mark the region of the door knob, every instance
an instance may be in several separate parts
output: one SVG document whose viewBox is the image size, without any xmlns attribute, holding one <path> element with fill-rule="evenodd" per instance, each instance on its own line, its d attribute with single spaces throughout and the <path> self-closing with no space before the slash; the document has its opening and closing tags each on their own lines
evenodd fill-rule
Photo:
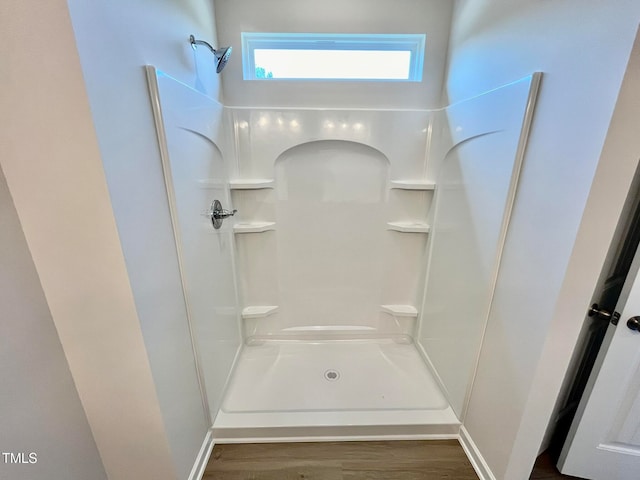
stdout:
<svg viewBox="0 0 640 480">
<path fill-rule="evenodd" d="M 632 330 L 640 332 L 640 316 L 635 316 L 630 318 L 627 322 L 627 327 Z"/>
<path fill-rule="evenodd" d="M 601 309 L 597 303 L 595 303 L 588 309 L 588 317 L 596 317 L 597 319 L 604 320 L 613 324 L 617 326 L 620 315 L 618 312 L 611 312 L 604 309 Z"/>
</svg>

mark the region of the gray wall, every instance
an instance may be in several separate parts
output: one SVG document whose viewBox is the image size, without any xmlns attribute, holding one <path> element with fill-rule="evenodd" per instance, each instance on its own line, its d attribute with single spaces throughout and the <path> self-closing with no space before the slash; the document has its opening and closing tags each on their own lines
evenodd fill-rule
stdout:
<svg viewBox="0 0 640 480">
<path fill-rule="evenodd" d="M 107 478 L 75 386 L 16 212 L 3 174 L 0 169 L 0 323 L 1 327 L 0 344 L 0 452 L 36 452 L 37 464 L 5 464 L 4 456 L 0 456 L 0 478 L 15 480 L 39 478 L 74 480 L 99 480 Z"/>
</svg>

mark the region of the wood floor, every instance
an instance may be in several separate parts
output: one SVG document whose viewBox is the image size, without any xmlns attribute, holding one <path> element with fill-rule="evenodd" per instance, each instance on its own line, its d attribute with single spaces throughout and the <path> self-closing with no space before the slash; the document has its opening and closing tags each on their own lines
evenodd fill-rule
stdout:
<svg viewBox="0 0 640 480">
<path fill-rule="evenodd" d="M 457 440 L 440 441 L 405 441 L 349 442 L 215 445 L 203 478 L 209 480 L 364 480 L 479 480 Z"/>
<path fill-rule="evenodd" d="M 479 480 L 457 440 L 441 441 L 407 441 L 300 443 L 215 445 L 203 477 L 206 480 L 416 480 Z M 530 480 L 569 480 L 577 478 L 561 475 L 547 453 L 538 458 Z"/>
</svg>

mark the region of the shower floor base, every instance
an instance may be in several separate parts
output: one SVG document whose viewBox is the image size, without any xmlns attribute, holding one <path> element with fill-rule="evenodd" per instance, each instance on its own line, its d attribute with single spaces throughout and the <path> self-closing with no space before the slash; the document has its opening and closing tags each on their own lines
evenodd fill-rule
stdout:
<svg viewBox="0 0 640 480">
<path fill-rule="evenodd" d="M 459 422 L 439 388 L 433 376 L 412 344 L 400 343 L 390 339 L 366 340 L 300 341 L 267 341 L 258 345 L 246 345 L 240 356 L 221 408 L 214 423 L 213 430 L 216 441 L 266 441 L 271 438 L 280 441 L 289 439 L 302 440 L 376 437 L 415 438 L 451 437 L 458 433 Z"/>
</svg>

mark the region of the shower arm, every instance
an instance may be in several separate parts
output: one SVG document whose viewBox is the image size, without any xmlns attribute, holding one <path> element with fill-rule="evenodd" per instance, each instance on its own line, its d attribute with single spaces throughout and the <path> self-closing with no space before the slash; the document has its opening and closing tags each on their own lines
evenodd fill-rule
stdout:
<svg viewBox="0 0 640 480">
<path fill-rule="evenodd" d="M 190 35 L 189 39 L 190 43 L 194 49 L 195 49 L 197 45 L 202 45 L 206 46 L 215 56 L 216 51 L 208 42 L 201 40 L 196 40 L 194 36 L 195 35 Z"/>
</svg>

